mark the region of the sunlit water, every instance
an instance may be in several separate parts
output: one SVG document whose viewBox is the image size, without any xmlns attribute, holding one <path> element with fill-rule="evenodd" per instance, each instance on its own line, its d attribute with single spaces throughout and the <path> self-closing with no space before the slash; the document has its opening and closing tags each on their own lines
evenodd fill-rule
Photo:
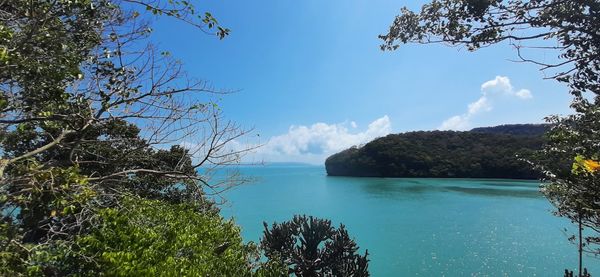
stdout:
<svg viewBox="0 0 600 277">
<path fill-rule="evenodd" d="M 237 187 L 223 195 L 229 202 L 221 208 L 225 217 L 233 217 L 242 228 L 244 240 L 258 241 L 263 231 L 262 221 L 268 222 L 289 220 L 294 214 L 305 214 L 331 219 L 335 224 L 344 223 L 363 251 L 368 248 L 370 256 L 370 271 L 374 276 L 562 276 L 566 267 L 575 268 L 577 264 L 576 247 L 568 242 L 564 227 L 573 229 L 570 223 L 551 214 L 552 207 L 538 192 L 538 183 L 529 181 L 456 179 L 409 179 L 328 177 L 323 167 L 309 166 L 266 166 L 241 169 L 244 174 L 259 178 L 251 184 Z M 600 274 L 600 260 L 589 257 L 584 262 L 593 274 Z"/>
</svg>

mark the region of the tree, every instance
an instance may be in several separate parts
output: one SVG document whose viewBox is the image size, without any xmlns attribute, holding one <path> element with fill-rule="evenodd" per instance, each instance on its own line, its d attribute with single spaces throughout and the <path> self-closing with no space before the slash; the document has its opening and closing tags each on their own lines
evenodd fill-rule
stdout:
<svg viewBox="0 0 600 277">
<path fill-rule="evenodd" d="M 15 269 L 14 275 L 23 274 L 31 270 L 51 274 L 51 268 L 38 268 L 33 254 L 58 255 L 55 249 L 72 249 L 80 238 L 91 234 L 108 219 L 102 216 L 107 209 L 125 213 L 125 199 L 157 200 L 166 205 L 190 205 L 196 213 L 214 213 L 215 208 L 206 197 L 206 193 L 218 193 L 241 181 L 237 176 L 214 183 L 210 174 L 217 168 L 237 163 L 247 150 L 230 147 L 228 143 L 248 132 L 224 119 L 214 95 L 228 92 L 213 89 L 205 82 L 189 77 L 183 69 L 182 63 L 147 42 L 151 32 L 149 15 L 162 15 L 193 25 L 202 31 L 223 38 L 229 33 L 210 13 L 199 13 L 188 1 L 102 0 L 51 1 L 47 0 L 0 0 L 0 176 L 0 210 L 3 218 L 0 227 L 0 264 Z M 89 263 L 95 263 L 95 256 L 86 257 L 86 252 L 79 252 Z M 149 221 L 157 220 L 153 214 L 146 214 Z"/>
<path fill-rule="evenodd" d="M 291 221 L 273 224 L 270 229 L 265 221 L 264 226 L 264 236 L 261 240 L 260 246 L 267 258 L 272 261 L 279 261 L 289 268 L 289 273 L 304 277 L 315 276 L 369 276 L 368 267 L 368 250 L 362 257 L 358 252 L 358 246 L 350 237 L 344 225 L 334 229 L 330 220 L 326 220 L 304 216 L 294 216 Z"/>
<path fill-rule="evenodd" d="M 530 162 L 545 175 L 542 191 L 545 195 L 556 208 L 555 214 L 569 219 L 577 225 L 578 229 L 577 234 L 572 236 L 569 240 L 577 242 L 579 257 L 579 275 L 583 272 L 582 256 L 584 252 L 600 255 L 600 145 L 596 142 L 600 141 L 600 103 L 593 104 L 586 102 L 575 102 L 576 114 L 565 117 L 552 116 L 547 119 L 553 123 L 553 127 L 548 133 L 548 143 L 538 154 L 538 158 Z M 571 164 L 563 162 L 569 160 Z M 584 229 L 590 231 L 584 233 Z"/>
<path fill-rule="evenodd" d="M 434 0 L 422 7 L 420 12 L 416 13 L 402 7 L 401 14 L 396 17 L 387 34 L 379 36 L 384 41 L 380 48 L 384 50 L 395 50 L 403 43 L 446 43 L 452 45 L 464 45 L 471 51 L 494 44 L 506 41 L 516 48 L 520 61 L 533 63 L 540 66 L 542 70 L 548 71 L 550 77 L 562 82 L 566 82 L 571 88 L 571 93 L 578 96 L 587 91 L 600 95 L 600 35 L 597 31 L 600 27 L 600 2 L 596 0 L 514 0 L 510 1 L 496 0 Z M 554 63 L 543 62 L 527 56 L 526 50 L 539 51 L 550 51 L 556 55 L 557 59 Z"/>
</svg>

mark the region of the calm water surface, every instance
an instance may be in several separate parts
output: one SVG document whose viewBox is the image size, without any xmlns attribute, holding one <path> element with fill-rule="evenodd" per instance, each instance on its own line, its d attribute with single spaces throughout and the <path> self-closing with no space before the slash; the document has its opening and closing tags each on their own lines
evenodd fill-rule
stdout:
<svg viewBox="0 0 600 277">
<path fill-rule="evenodd" d="M 258 241 L 262 233 L 262 221 L 268 222 L 289 220 L 294 214 L 306 214 L 331 219 L 335 224 L 344 223 L 363 251 L 368 248 L 370 255 L 370 270 L 373 276 L 562 276 L 565 267 L 576 268 L 576 247 L 568 242 L 564 231 L 566 227 L 573 229 L 568 221 L 553 216 L 550 212 L 551 206 L 538 192 L 538 183 L 526 181 L 457 179 L 407 179 L 328 177 L 323 167 L 309 166 L 278 166 L 243 168 L 242 173 L 259 178 L 251 184 L 238 187 L 224 194 L 228 202 L 222 208 L 222 214 L 226 217 L 233 217 L 242 228 L 244 239 Z M 600 274 L 600 260 L 587 257 L 586 264 L 593 274 Z"/>
</svg>

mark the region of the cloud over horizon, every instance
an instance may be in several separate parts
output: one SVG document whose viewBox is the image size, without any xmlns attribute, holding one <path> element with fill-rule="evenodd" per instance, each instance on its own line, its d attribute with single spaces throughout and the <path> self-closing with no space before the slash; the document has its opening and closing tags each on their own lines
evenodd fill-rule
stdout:
<svg viewBox="0 0 600 277">
<path fill-rule="evenodd" d="M 533 96 L 530 90 L 526 89 L 515 90 L 511 83 L 509 78 L 505 76 L 496 76 L 495 79 L 484 82 L 481 86 L 481 94 L 482 94 L 478 100 L 467 105 L 467 112 L 461 115 L 456 115 L 444 120 L 438 129 L 441 130 L 466 130 L 471 128 L 471 119 L 479 114 L 493 110 L 495 100 L 501 97 L 515 98 L 519 100 L 527 100 L 533 98 Z"/>
<path fill-rule="evenodd" d="M 353 131 L 359 127 L 354 121 L 336 124 L 329 124 L 321 122 L 315 123 L 309 126 L 299 125 L 291 125 L 287 133 L 271 137 L 265 145 L 257 150 L 253 158 L 267 161 L 278 162 L 294 162 L 321 163 L 330 155 L 353 146 L 366 143 L 376 138 L 390 134 L 392 130 L 390 118 L 386 115 L 371 122 L 364 131 Z"/>
</svg>

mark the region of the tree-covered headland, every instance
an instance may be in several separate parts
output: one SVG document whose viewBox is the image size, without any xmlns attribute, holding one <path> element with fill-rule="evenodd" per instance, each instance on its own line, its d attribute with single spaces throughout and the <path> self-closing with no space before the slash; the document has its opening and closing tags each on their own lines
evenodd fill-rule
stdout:
<svg viewBox="0 0 600 277">
<path fill-rule="evenodd" d="M 467 132 L 449 131 L 425 131 L 394 134 L 376 139 L 360 147 L 354 147 L 333 155 L 326 160 L 325 165 L 328 174 L 334 176 L 388 177 L 479 178 L 535 179 L 541 176 L 521 159 L 530 156 L 537 150 L 541 149 L 544 142 L 543 132 L 550 127 L 546 125 L 505 125 L 489 128 L 477 128 Z"/>
</svg>

